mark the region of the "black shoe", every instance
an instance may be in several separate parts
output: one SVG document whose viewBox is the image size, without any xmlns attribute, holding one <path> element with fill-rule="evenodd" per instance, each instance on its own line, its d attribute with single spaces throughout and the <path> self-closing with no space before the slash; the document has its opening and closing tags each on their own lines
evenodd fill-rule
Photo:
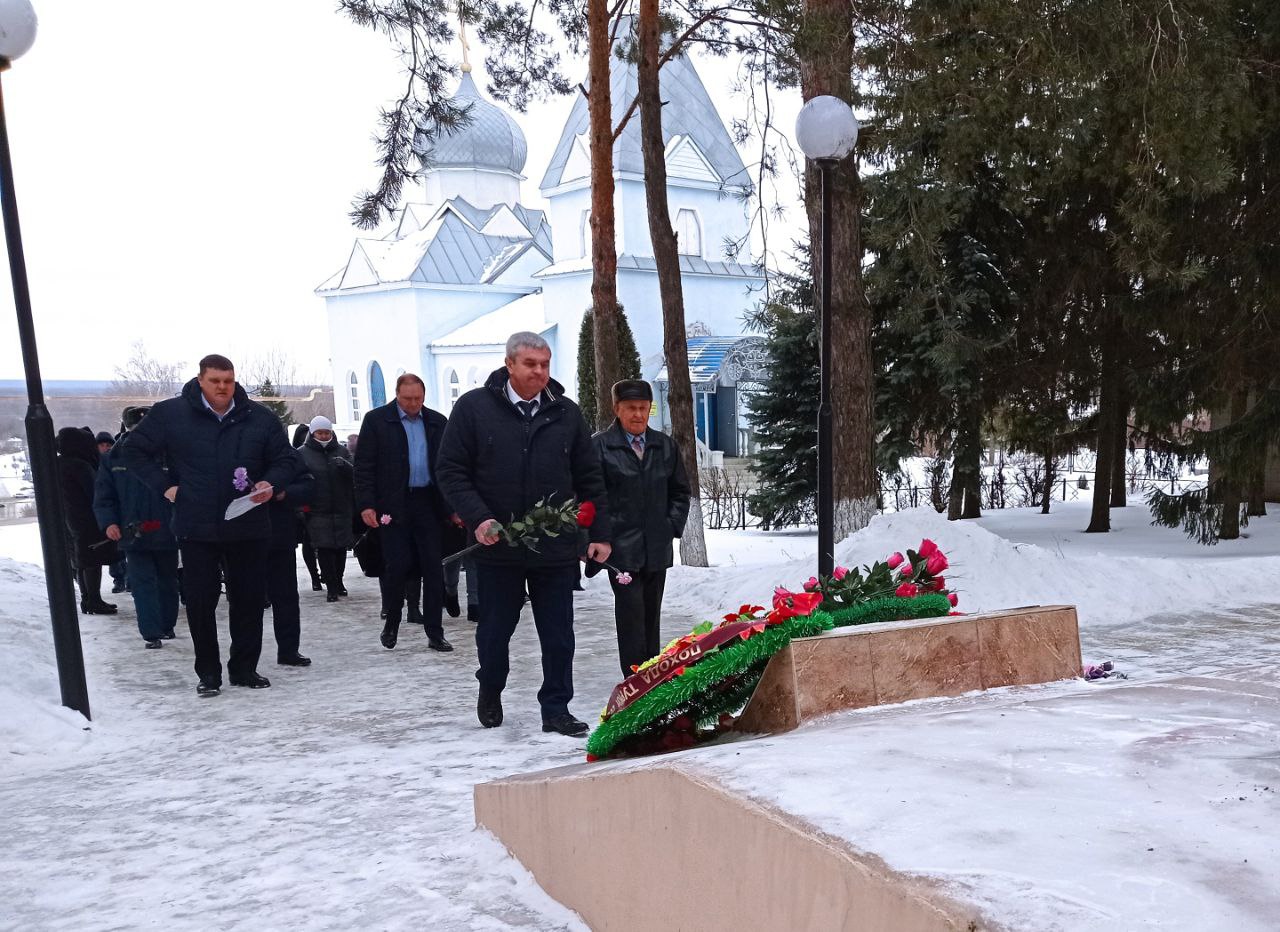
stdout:
<svg viewBox="0 0 1280 932">
<path fill-rule="evenodd" d="M 116 614 L 118 610 L 116 605 L 108 603 L 100 599 L 95 601 L 81 603 L 81 609 L 82 613 L 92 615 L 111 615 Z"/>
<path fill-rule="evenodd" d="M 544 719 L 542 727 L 543 732 L 555 732 L 568 736 L 580 736 L 586 734 L 588 730 L 587 724 L 575 718 L 568 712 L 548 719 Z"/>
<path fill-rule="evenodd" d="M 428 635 L 428 647 L 433 650 L 441 652 L 452 652 L 454 648 L 443 636 L 437 637 L 433 637 Z"/>
<path fill-rule="evenodd" d="M 490 695 L 481 690 L 477 706 L 477 713 L 479 721 L 486 729 L 500 726 L 503 720 L 503 711 L 500 694 Z"/>
<path fill-rule="evenodd" d="M 176 632 L 171 629 L 163 634 L 162 637 L 163 640 L 172 640 L 176 638 Z"/>
<path fill-rule="evenodd" d="M 468 605 L 467 612 L 467 621 L 478 622 L 480 617 L 480 612 L 478 606 Z"/>
<path fill-rule="evenodd" d="M 393 649 L 397 644 L 399 622 L 388 620 L 384 626 L 380 636 L 380 643 L 388 650 Z"/>
<path fill-rule="evenodd" d="M 277 665 L 300 667 L 310 666 L 312 662 L 311 659 L 304 656 L 298 653 L 296 653 L 290 657 L 282 657 L 277 660 Z"/>
<path fill-rule="evenodd" d="M 255 671 L 237 676 L 230 676 L 229 678 L 231 685 L 257 689 L 267 688 L 271 685 L 269 680 L 259 674 Z"/>
<path fill-rule="evenodd" d="M 444 600 L 444 608 L 449 617 L 456 618 L 460 616 L 461 610 L 456 590 L 450 592 L 446 592 Z"/>
<path fill-rule="evenodd" d="M 214 679 L 201 678 L 196 689 L 197 695 L 201 697 L 209 697 L 219 695 L 221 688 L 221 682 Z"/>
<path fill-rule="evenodd" d="M 349 594 L 347 589 L 343 586 L 339 585 L 337 589 L 337 595 L 341 597 L 347 597 Z"/>
<path fill-rule="evenodd" d="M 312 581 L 312 591 L 318 592 L 323 591 L 323 587 L 322 583 L 319 578 L 313 576 Z"/>
<path fill-rule="evenodd" d="M 117 594 L 127 592 L 128 588 L 126 584 L 122 582 L 118 582 L 113 584 L 111 591 L 113 594 Z"/>
<path fill-rule="evenodd" d="M 417 626 L 425 626 L 424 617 L 421 612 L 410 608 L 407 614 L 407 620 L 410 625 Z"/>
<path fill-rule="evenodd" d="M 339 601 L 339 594 L 331 592 L 327 594 L 326 598 L 326 602 L 330 603 L 334 603 Z"/>
<path fill-rule="evenodd" d="M 163 647 L 163 640 L 159 638 L 149 639 L 145 641 L 145 649 L 159 649 Z"/>
</svg>

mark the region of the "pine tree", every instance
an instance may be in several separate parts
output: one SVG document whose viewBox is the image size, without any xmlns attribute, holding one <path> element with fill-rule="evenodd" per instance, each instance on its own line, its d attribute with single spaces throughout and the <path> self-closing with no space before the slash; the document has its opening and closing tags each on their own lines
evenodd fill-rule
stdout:
<svg viewBox="0 0 1280 932">
<path fill-rule="evenodd" d="M 750 508 L 766 529 L 812 522 L 816 519 L 817 469 L 817 420 L 819 391 L 818 346 L 812 278 L 803 268 L 796 273 L 779 275 L 773 299 L 754 312 L 749 323 L 766 336 L 772 358 L 763 390 L 748 397 L 748 416 L 761 448 L 751 466 L 759 484 L 749 497 Z"/>
<path fill-rule="evenodd" d="M 288 426 L 295 423 L 286 401 L 278 397 L 277 391 L 270 379 L 265 379 L 257 390 L 257 400 L 279 418 L 283 425 Z"/>
<path fill-rule="evenodd" d="M 611 410 L 609 391 L 597 392 L 593 316 L 589 308 L 584 314 L 579 336 L 579 344 L 577 364 L 578 392 L 577 402 L 588 425 L 597 425 L 602 396 L 605 411 Z M 641 365 L 633 334 L 623 305 L 618 305 L 619 323 L 618 344 L 620 356 L 619 367 L 622 379 L 640 379 L 642 375 Z"/>
</svg>

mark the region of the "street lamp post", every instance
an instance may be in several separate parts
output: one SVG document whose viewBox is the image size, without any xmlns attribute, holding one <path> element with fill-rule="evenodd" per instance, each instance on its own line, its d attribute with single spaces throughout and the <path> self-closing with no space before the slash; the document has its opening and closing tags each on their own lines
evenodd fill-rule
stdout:
<svg viewBox="0 0 1280 932">
<path fill-rule="evenodd" d="M 834 568 L 834 470 L 831 392 L 832 362 L 831 289 L 831 202 L 832 172 L 839 161 L 851 152 L 857 140 L 858 124 L 848 103 L 834 96 L 816 96 L 804 104 L 797 118 L 796 127 L 797 142 L 807 158 L 816 164 L 820 178 L 820 289 L 819 293 L 820 391 L 818 418 L 818 573 L 820 577 L 830 576 Z"/>
<path fill-rule="evenodd" d="M 29 402 L 25 422 L 43 554 L 62 704 L 91 718 L 73 584 L 69 565 L 65 523 L 56 466 L 53 423 L 44 400 L 14 185 L 2 88 L 0 86 L 0 198 Z M 0 0 L 0 75 L 34 43 L 37 19 L 29 0 Z"/>
</svg>

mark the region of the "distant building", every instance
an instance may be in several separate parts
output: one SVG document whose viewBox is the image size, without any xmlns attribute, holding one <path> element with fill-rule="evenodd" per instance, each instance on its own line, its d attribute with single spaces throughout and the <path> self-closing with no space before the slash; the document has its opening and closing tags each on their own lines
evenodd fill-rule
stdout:
<svg viewBox="0 0 1280 932">
<path fill-rule="evenodd" d="M 327 308 L 339 431 L 354 429 L 365 412 L 392 398 L 398 374 L 417 371 L 427 384 L 427 404 L 447 414 L 460 394 L 481 384 L 503 361 L 505 339 L 518 329 L 541 333 L 553 347 L 553 376 L 575 397 L 579 330 L 590 301 L 590 198 L 587 101 L 582 95 L 575 103 L 539 186 L 547 209 L 531 209 L 518 202 L 527 152 L 524 134 L 511 115 L 484 98 L 467 72 L 453 98 L 471 105 L 467 124 L 434 140 L 417 195 L 424 200 L 403 206 L 383 236 L 357 240 L 344 267 L 317 289 Z M 730 259 L 728 244 L 745 243 L 750 229 L 742 193 L 752 187 L 747 171 L 690 59 L 680 56 L 662 70 L 669 203 L 679 242 L 699 438 L 710 448 L 737 455 L 749 445 L 741 397 L 758 383 L 765 363 L 760 339 L 744 332 L 743 316 L 759 299 L 764 279 L 758 270 Z M 658 387 L 660 421 L 667 425 L 662 316 L 646 211 L 638 117 L 633 117 L 614 145 L 619 296 L 634 332 L 644 375 Z M 637 93 L 635 67 L 614 59 L 611 78 L 615 123 Z"/>
</svg>

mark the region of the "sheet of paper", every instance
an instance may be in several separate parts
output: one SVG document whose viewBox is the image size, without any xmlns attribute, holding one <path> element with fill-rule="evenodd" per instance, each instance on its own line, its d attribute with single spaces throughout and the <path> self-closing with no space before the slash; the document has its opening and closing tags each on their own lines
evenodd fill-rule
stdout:
<svg viewBox="0 0 1280 932">
<path fill-rule="evenodd" d="M 252 492 L 241 497 L 234 499 L 229 505 L 224 515 L 224 519 L 229 521 L 239 517 L 246 513 L 261 503 L 253 502 L 250 497 L 257 492 Z"/>
</svg>

